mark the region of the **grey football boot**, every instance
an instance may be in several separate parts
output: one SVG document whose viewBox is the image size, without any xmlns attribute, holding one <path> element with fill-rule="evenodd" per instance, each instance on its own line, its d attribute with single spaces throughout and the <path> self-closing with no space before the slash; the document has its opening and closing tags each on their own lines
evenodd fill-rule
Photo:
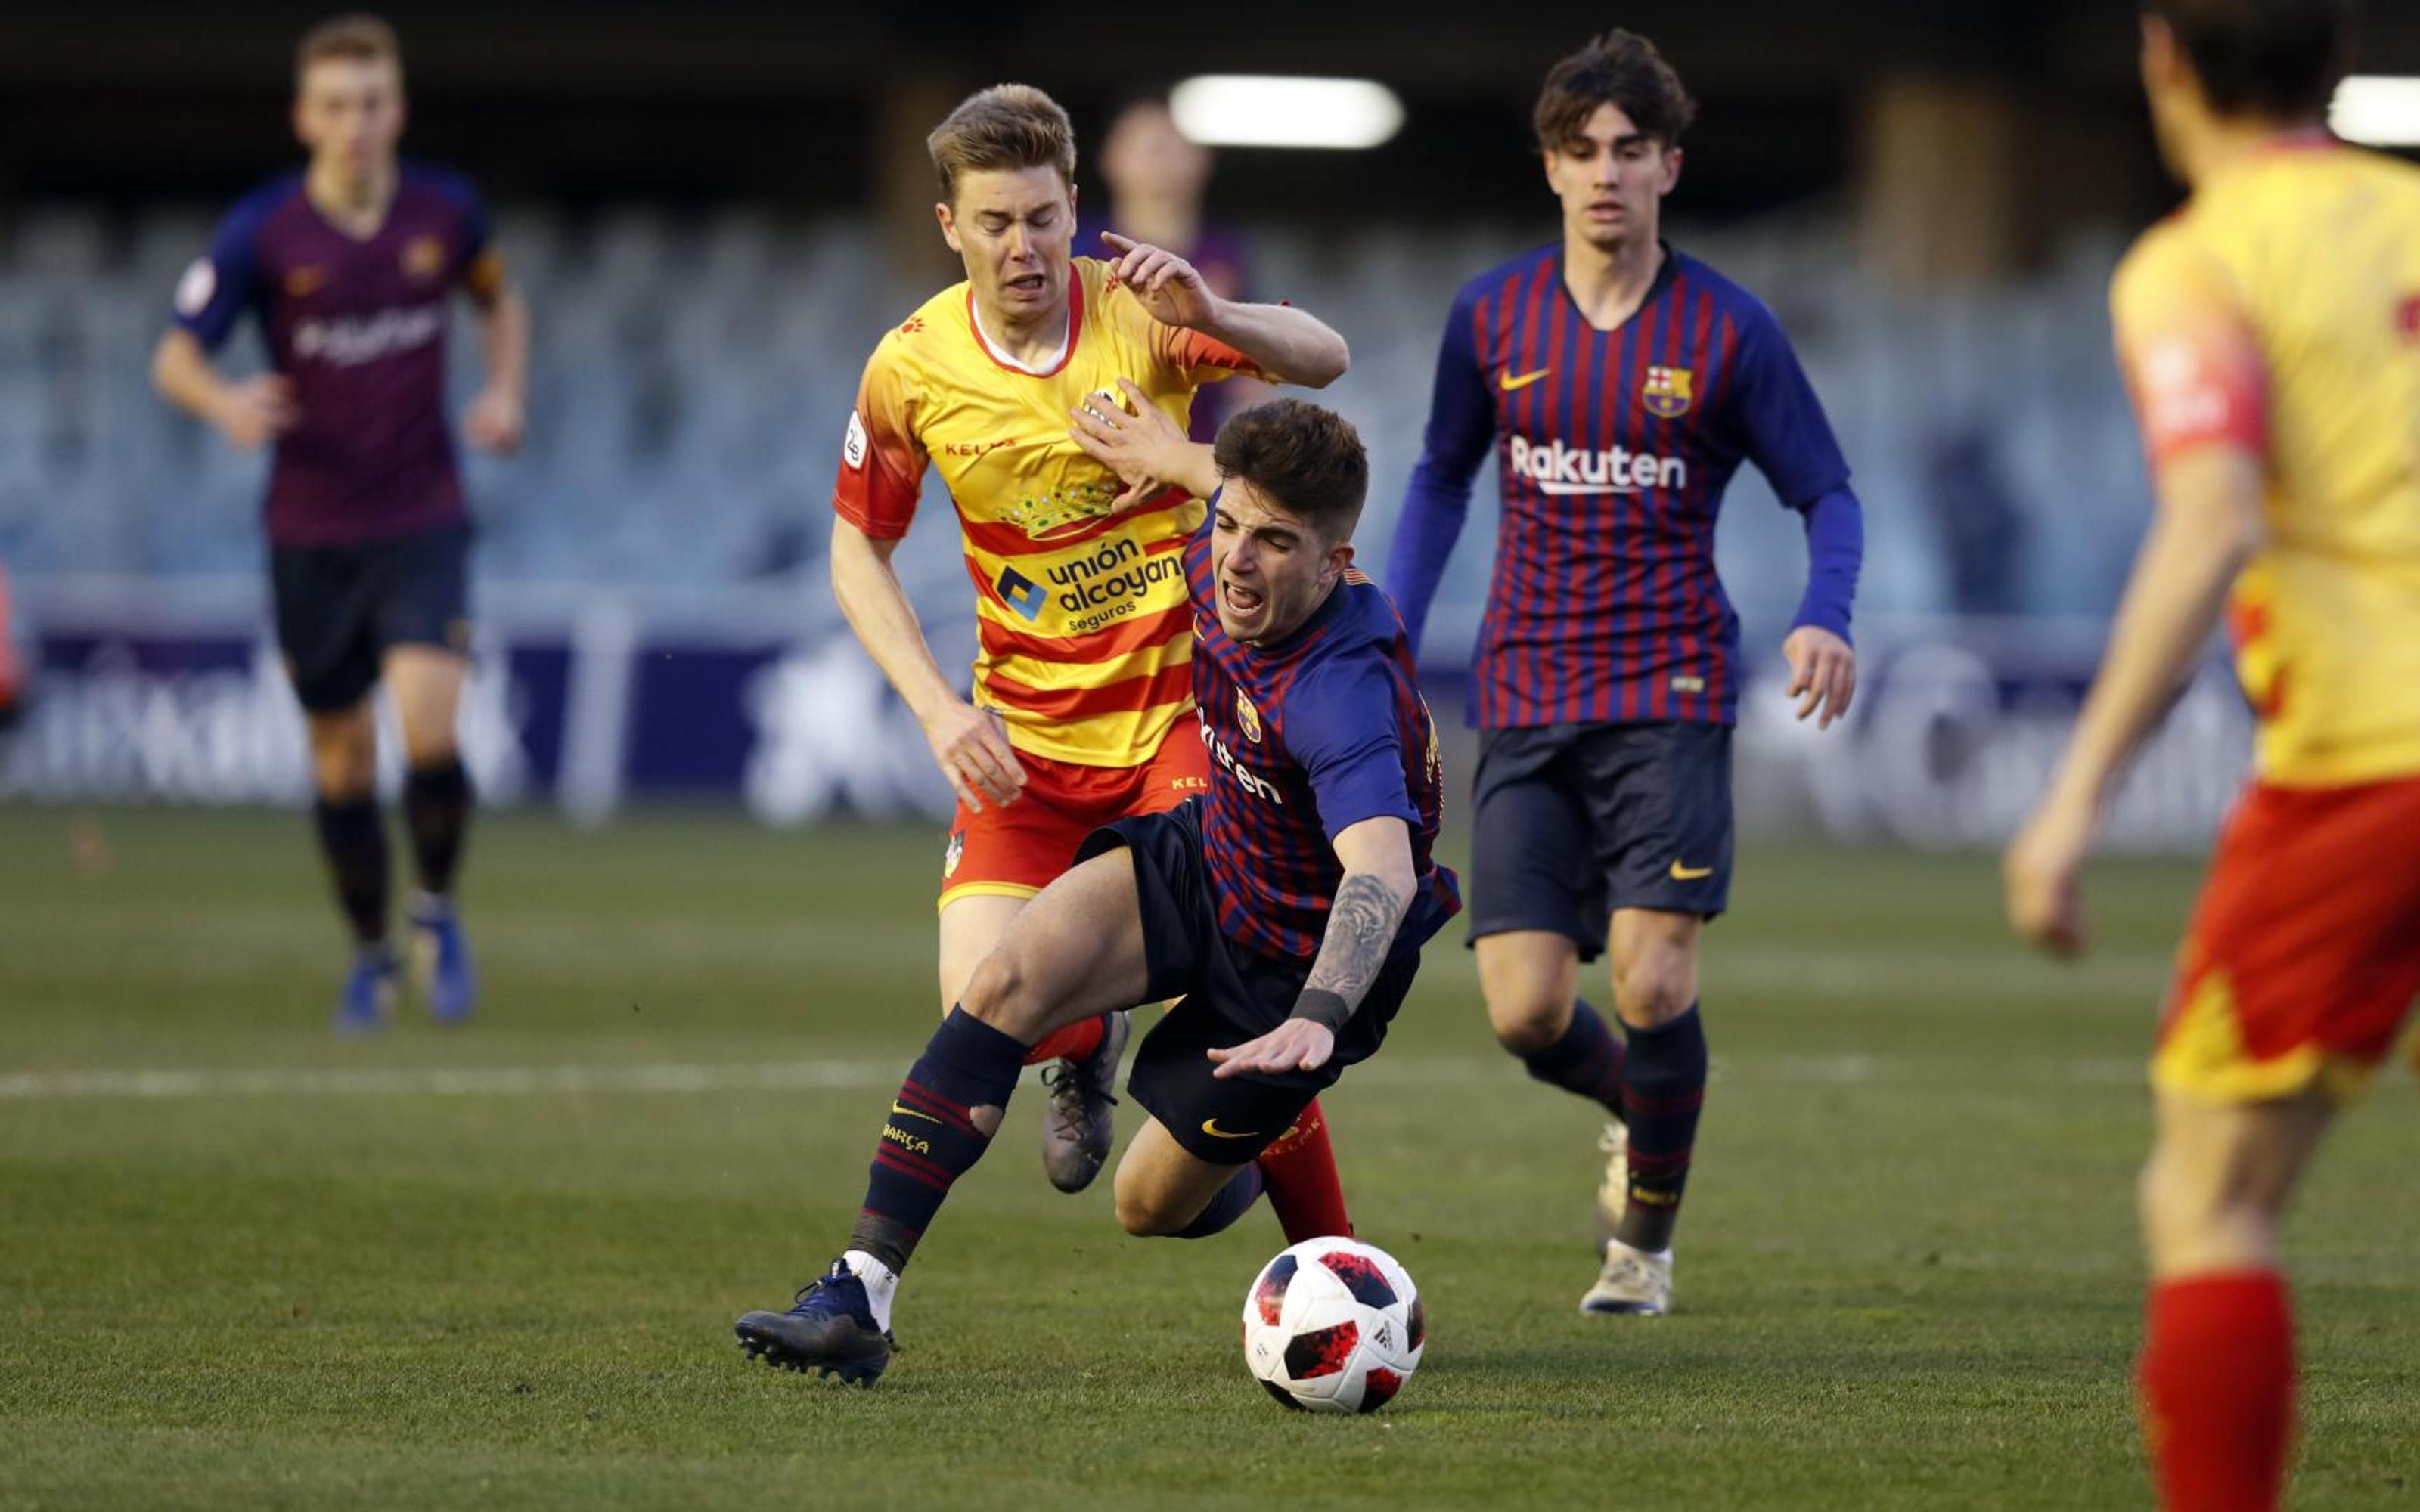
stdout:
<svg viewBox="0 0 2420 1512">
<path fill-rule="evenodd" d="M 1089 1187 L 1108 1159 L 1114 1134 L 1112 1113 L 1116 1072 L 1132 1030 L 1129 1011 L 1109 1013 L 1102 1041 L 1094 1054 L 1080 1061 L 1060 1060 L 1044 1070 L 1043 1081 L 1049 1093 L 1043 1119 L 1043 1160 L 1047 1175 L 1055 1188 L 1071 1195 Z"/>
</svg>

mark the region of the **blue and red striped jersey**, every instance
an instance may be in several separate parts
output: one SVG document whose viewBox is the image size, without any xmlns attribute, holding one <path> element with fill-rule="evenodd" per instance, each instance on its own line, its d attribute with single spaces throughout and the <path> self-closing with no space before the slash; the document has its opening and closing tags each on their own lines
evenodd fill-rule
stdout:
<svg viewBox="0 0 2420 1512">
<path fill-rule="evenodd" d="M 489 247 L 488 216 L 470 182 L 449 171 L 406 163 L 385 219 L 372 235 L 359 239 L 331 224 L 309 201 L 300 171 L 280 176 L 245 197 L 222 221 L 206 254 L 189 266 L 176 292 L 174 318 L 208 349 L 216 349 L 247 315 L 258 318 L 273 369 L 289 381 L 299 422 L 276 440 L 265 510 L 268 536 L 280 547 L 336 546 L 387 539 L 463 520 L 465 505 L 444 409 L 445 347 L 452 294 L 460 287 L 485 301 L 502 290 L 502 266 Z"/>
<path fill-rule="evenodd" d="M 1396 950 L 1416 949 L 1461 908 L 1456 878 L 1432 856 L 1442 811 L 1442 775 L 1435 728 L 1421 696 L 1401 621 L 1384 592 L 1357 571 L 1348 571 L 1302 627 L 1274 645 L 1244 646 L 1227 638 L 1216 613 L 1209 525 L 1190 540 L 1185 554 L 1196 634 L 1193 679 L 1202 732 L 1215 766 L 1203 817 L 1203 847 L 1221 929 L 1230 938 L 1264 955 L 1307 964 L 1316 957 L 1342 872 L 1331 842 L 1344 828 L 1372 818 L 1399 817 L 1409 828 L 1418 888 L 1396 936 Z"/>
<path fill-rule="evenodd" d="M 1502 499 L 1496 559 L 1473 667 L 1469 722 L 1489 729 L 1583 722 L 1678 720 L 1731 723 L 1736 711 L 1739 622 L 1714 569 L 1715 521 L 1726 488 L 1743 459 L 1756 464 L 1783 502 L 1807 514 L 1813 570 L 1798 620 L 1847 636 L 1863 533 L 1845 460 L 1786 337 L 1765 305 L 1700 261 L 1669 249 L 1639 310 L 1611 332 L 1592 328 L 1566 290 L 1559 243 L 1515 258 L 1469 282 L 1456 298 L 1442 344 L 1425 440 L 1390 554 L 1389 579 L 1415 645 L 1467 505 L 1472 479 L 1491 445 L 1498 455 Z"/>
</svg>

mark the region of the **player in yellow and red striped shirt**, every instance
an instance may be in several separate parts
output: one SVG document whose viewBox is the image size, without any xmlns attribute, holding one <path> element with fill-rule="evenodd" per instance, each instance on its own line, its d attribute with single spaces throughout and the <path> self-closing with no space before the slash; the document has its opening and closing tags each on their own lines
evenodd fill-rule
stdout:
<svg viewBox="0 0 2420 1512">
<path fill-rule="evenodd" d="M 1190 691 L 1192 640 L 1181 548 L 1204 520 L 1205 503 L 1180 487 L 1128 486 L 1075 444 L 1068 420 L 1081 407 L 1115 403 L 1123 377 L 1182 424 L 1200 384 L 1239 373 L 1320 388 L 1342 374 L 1349 359 L 1341 336 L 1299 310 L 1220 300 L 1187 262 L 1165 251 L 1107 236 L 1109 261 L 1073 256 L 1075 141 L 1064 112 L 1040 90 L 1006 84 L 972 95 L 928 139 L 941 191 L 939 224 L 968 273 L 884 336 L 867 365 L 839 468 L 832 558 L 835 594 L 857 634 L 918 717 L 960 802 L 946 848 L 939 904 L 939 997 L 945 1011 L 1025 903 L 1067 867 L 1091 830 L 1115 818 L 1170 808 L 1208 783 Z M 981 631 L 970 702 L 938 668 L 889 560 L 909 526 L 926 470 L 939 471 L 958 515 Z M 1128 1029 L 1119 1013 L 1061 1030 L 1034 1046 L 1032 1061 L 1060 1060 L 1045 1125 L 1045 1168 L 1061 1190 L 1082 1190 L 1108 1155 L 1115 1070 Z M 1263 1161 L 1273 1203 L 1291 1241 L 1348 1229 L 1322 1119 L 1315 1104 Z"/>
<path fill-rule="evenodd" d="M 2222 832 L 2179 960 L 2151 1065 L 2158 1134 L 2139 1192 L 2152 1279 L 2141 1370 L 2146 1431 L 2164 1504 L 2176 1507 L 2269 1508 L 2281 1495 L 2294 1411 L 2293 1332 L 2276 1246 L 2282 1211 L 2335 1114 L 2386 1056 L 2420 993 L 2420 170 L 2333 140 L 2319 123 L 2350 39 L 2342 0 L 2146 0 L 2141 66 L 2164 157 L 2193 192 L 2182 209 L 2142 238 L 2118 270 L 2111 295 L 2118 352 L 2151 460 L 2158 511 L 2058 777 L 2007 858 L 2010 915 L 2018 932 L 2065 954 L 2083 943 L 2076 878 L 2117 777 L 2189 675 L 2224 609 L 2235 637 L 2238 676 L 2258 719 L 2254 777 Z"/>
</svg>

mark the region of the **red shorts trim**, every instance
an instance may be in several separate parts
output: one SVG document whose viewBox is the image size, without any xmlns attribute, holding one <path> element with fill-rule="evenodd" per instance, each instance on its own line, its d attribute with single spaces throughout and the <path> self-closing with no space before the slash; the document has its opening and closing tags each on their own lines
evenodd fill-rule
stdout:
<svg viewBox="0 0 2420 1512">
<path fill-rule="evenodd" d="M 1090 832 L 1113 819 L 1161 811 L 1208 789 L 1210 767 L 1196 717 L 1188 713 L 1175 721 L 1150 760 L 1138 767 L 1087 766 L 1019 752 L 1029 784 L 1016 803 L 971 811 L 961 802 L 954 814 L 945 853 L 939 907 L 966 896 L 1032 897 L 1066 870 Z"/>
<path fill-rule="evenodd" d="M 2210 1101 L 2236 1103 L 2288 1098 L 2316 1085 L 2338 1098 L 2356 1092 L 2392 1047 L 2420 990 L 2420 778 L 2334 788 L 2292 789 L 2253 783 L 2226 822 L 2184 942 L 2152 1064 L 2153 1085 Z"/>
</svg>

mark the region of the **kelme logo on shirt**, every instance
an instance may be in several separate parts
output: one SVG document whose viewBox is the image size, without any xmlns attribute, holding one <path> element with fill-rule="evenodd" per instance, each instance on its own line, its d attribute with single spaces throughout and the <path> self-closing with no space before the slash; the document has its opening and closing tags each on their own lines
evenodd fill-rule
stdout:
<svg viewBox="0 0 2420 1512">
<path fill-rule="evenodd" d="M 1617 447 L 1585 452 L 1557 440 L 1537 444 L 1515 433 L 1510 440 L 1509 457 L 1513 473 L 1532 482 L 1547 495 L 1623 494 L 1649 488 L 1669 489 L 1687 486 L 1686 460 Z"/>
<path fill-rule="evenodd" d="M 1659 366 L 1650 366 L 1640 391 L 1641 402 L 1649 412 L 1661 418 L 1674 418 L 1687 411 L 1693 402 L 1694 373 L 1692 369 Z"/>
<path fill-rule="evenodd" d="M 981 458 L 999 449 L 1016 444 L 1016 438 L 1005 438 L 996 440 L 977 441 L 946 441 L 939 448 L 941 455 L 954 458 Z"/>
<path fill-rule="evenodd" d="M 1047 591 L 1012 567 L 1003 567 L 995 586 L 1003 601 L 1030 622 L 1035 621 L 1048 598 Z"/>
<path fill-rule="evenodd" d="M 868 435 L 861 418 L 854 410 L 850 414 L 844 440 L 844 462 L 850 470 L 862 470 L 868 446 Z"/>
</svg>

